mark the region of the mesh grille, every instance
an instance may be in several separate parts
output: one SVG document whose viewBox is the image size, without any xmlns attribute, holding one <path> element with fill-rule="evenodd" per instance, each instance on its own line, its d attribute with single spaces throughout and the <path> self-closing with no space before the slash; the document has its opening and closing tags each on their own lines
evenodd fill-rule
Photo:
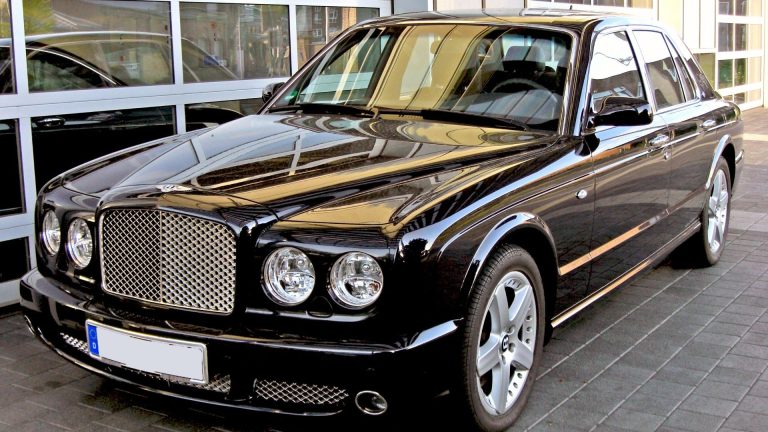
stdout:
<svg viewBox="0 0 768 432">
<path fill-rule="evenodd" d="M 104 290 L 113 294 L 186 309 L 192 309 L 218 313 L 231 313 L 234 306 L 235 278 L 235 236 L 225 225 L 193 217 L 156 210 L 112 210 L 104 213 L 101 224 L 102 269 Z"/>
<path fill-rule="evenodd" d="M 335 405 L 344 402 L 348 395 L 346 390 L 338 387 L 332 386 L 299 383 L 282 381 L 268 380 L 257 380 L 254 384 L 254 393 L 257 398 L 277 402 L 310 405 Z"/>
<path fill-rule="evenodd" d="M 88 343 L 84 340 L 79 339 L 71 336 L 64 333 L 59 333 L 63 341 L 72 347 L 84 353 L 88 354 L 89 352 L 88 347 Z"/>
</svg>

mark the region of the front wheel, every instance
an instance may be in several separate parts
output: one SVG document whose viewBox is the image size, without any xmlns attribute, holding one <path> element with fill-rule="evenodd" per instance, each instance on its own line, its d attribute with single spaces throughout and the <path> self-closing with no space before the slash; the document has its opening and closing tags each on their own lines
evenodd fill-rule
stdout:
<svg viewBox="0 0 768 432">
<path fill-rule="evenodd" d="M 543 288 L 539 271 L 533 258 L 522 248 L 505 245 L 489 260 L 474 289 L 467 312 L 462 353 L 462 379 L 458 391 L 461 396 L 461 405 L 472 427 L 480 430 L 499 431 L 509 428 L 522 411 L 531 391 L 541 357 L 543 347 L 545 314 Z"/>
</svg>

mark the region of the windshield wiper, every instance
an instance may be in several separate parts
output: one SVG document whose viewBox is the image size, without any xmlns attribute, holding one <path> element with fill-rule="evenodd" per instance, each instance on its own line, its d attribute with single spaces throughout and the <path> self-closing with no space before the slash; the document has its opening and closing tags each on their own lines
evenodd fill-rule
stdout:
<svg viewBox="0 0 768 432">
<path fill-rule="evenodd" d="M 354 105 L 319 103 L 300 103 L 298 104 L 274 107 L 269 109 L 268 112 L 299 111 L 306 113 L 324 114 L 355 115 L 367 117 L 374 117 L 377 113 L 373 110 Z"/>
<path fill-rule="evenodd" d="M 509 128 L 526 131 L 531 129 L 527 124 L 516 120 L 489 116 L 482 114 L 467 112 L 433 109 L 422 109 L 419 113 L 425 120 L 441 120 L 466 124 L 481 126 Z"/>
</svg>

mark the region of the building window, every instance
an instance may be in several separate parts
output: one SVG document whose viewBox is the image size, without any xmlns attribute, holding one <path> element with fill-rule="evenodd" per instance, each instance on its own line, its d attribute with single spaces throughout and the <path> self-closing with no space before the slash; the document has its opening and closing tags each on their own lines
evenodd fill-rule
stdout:
<svg viewBox="0 0 768 432">
<path fill-rule="evenodd" d="M 170 5 L 165 2 L 102 0 L 52 0 L 46 1 L 24 0 L 24 24 L 27 37 L 26 47 L 29 88 L 31 92 L 168 84 L 173 83 L 170 36 Z"/>
<path fill-rule="evenodd" d="M 291 74 L 290 65 L 289 23 L 287 6 L 276 5 L 195 3 L 181 3 L 182 58 L 184 65 L 184 83 L 279 77 L 286 77 Z"/>
<path fill-rule="evenodd" d="M 255 114 L 264 104 L 261 98 L 210 102 L 185 105 L 186 130 L 190 131 L 207 127 L 210 127 L 225 123 L 247 115 Z"/>
<path fill-rule="evenodd" d="M 357 23 L 379 16 L 379 10 L 374 8 L 330 7 L 297 6 L 298 46 L 298 57 L 299 67 L 304 64 L 333 38 L 347 28 Z"/>
<path fill-rule="evenodd" d="M 14 239 L 0 242 L 0 254 L 3 258 L 0 262 L 0 283 L 9 281 L 21 278 L 29 269 L 28 237 Z"/>
<path fill-rule="evenodd" d="M 19 143 L 17 135 L 17 124 L 15 120 L 0 120 L 0 184 L 2 184 L 3 191 L 0 195 L 0 216 L 24 212 L 24 201 L 23 186 L 19 148 Z"/>
<path fill-rule="evenodd" d="M 9 0 L 0 0 L 0 94 L 15 92 L 15 86 L 13 74 L 12 52 L 10 42 L 11 34 Z"/>
<path fill-rule="evenodd" d="M 702 70 L 710 83 L 714 88 L 715 84 L 715 54 L 709 53 L 699 53 L 701 54 L 696 54 L 696 58 Z"/>
<path fill-rule="evenodd" d="M 719 6 L 718 10 L 721 15 L 752 16 L 758 16 L 762 14 L 761 0 L 719 0 Z"/>
<path fill-rule="evenodd" d="M 113 152 L 138 144 L 175 134 L 175 121 L 172 107 L 149 107 L 144 108 L 46 116 L 32 118 L 32 130 L 33 152 L 35 156 L 35 177 L 38 190 L 49 180 L 59 174 L 76 166 Z M 102 185 L 111 183 L 102 179 Z"/>
</svg>

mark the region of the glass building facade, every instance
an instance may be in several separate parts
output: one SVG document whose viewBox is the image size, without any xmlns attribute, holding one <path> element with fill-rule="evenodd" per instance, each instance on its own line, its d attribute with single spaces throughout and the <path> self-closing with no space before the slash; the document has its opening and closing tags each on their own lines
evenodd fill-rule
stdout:
<svg viewBox="0 0 768 432">
<path fill-rule="evenodd" d="M 266 0 L 253 2 L 238 0 L 0 0 L 0 177 L 3 187 L 0 201 L 0 307 L 17 302 L 19 277 L 34 266 L 34 208 L 37 192 L 52 177 L 83 162 L 152 139 L 222 123 L 257 111 L 262 106 L 261 91 L 268 83 L 284 81 L 331 39 L 354 23 L 391 13 L 391 0 Z"/>
</svg>

